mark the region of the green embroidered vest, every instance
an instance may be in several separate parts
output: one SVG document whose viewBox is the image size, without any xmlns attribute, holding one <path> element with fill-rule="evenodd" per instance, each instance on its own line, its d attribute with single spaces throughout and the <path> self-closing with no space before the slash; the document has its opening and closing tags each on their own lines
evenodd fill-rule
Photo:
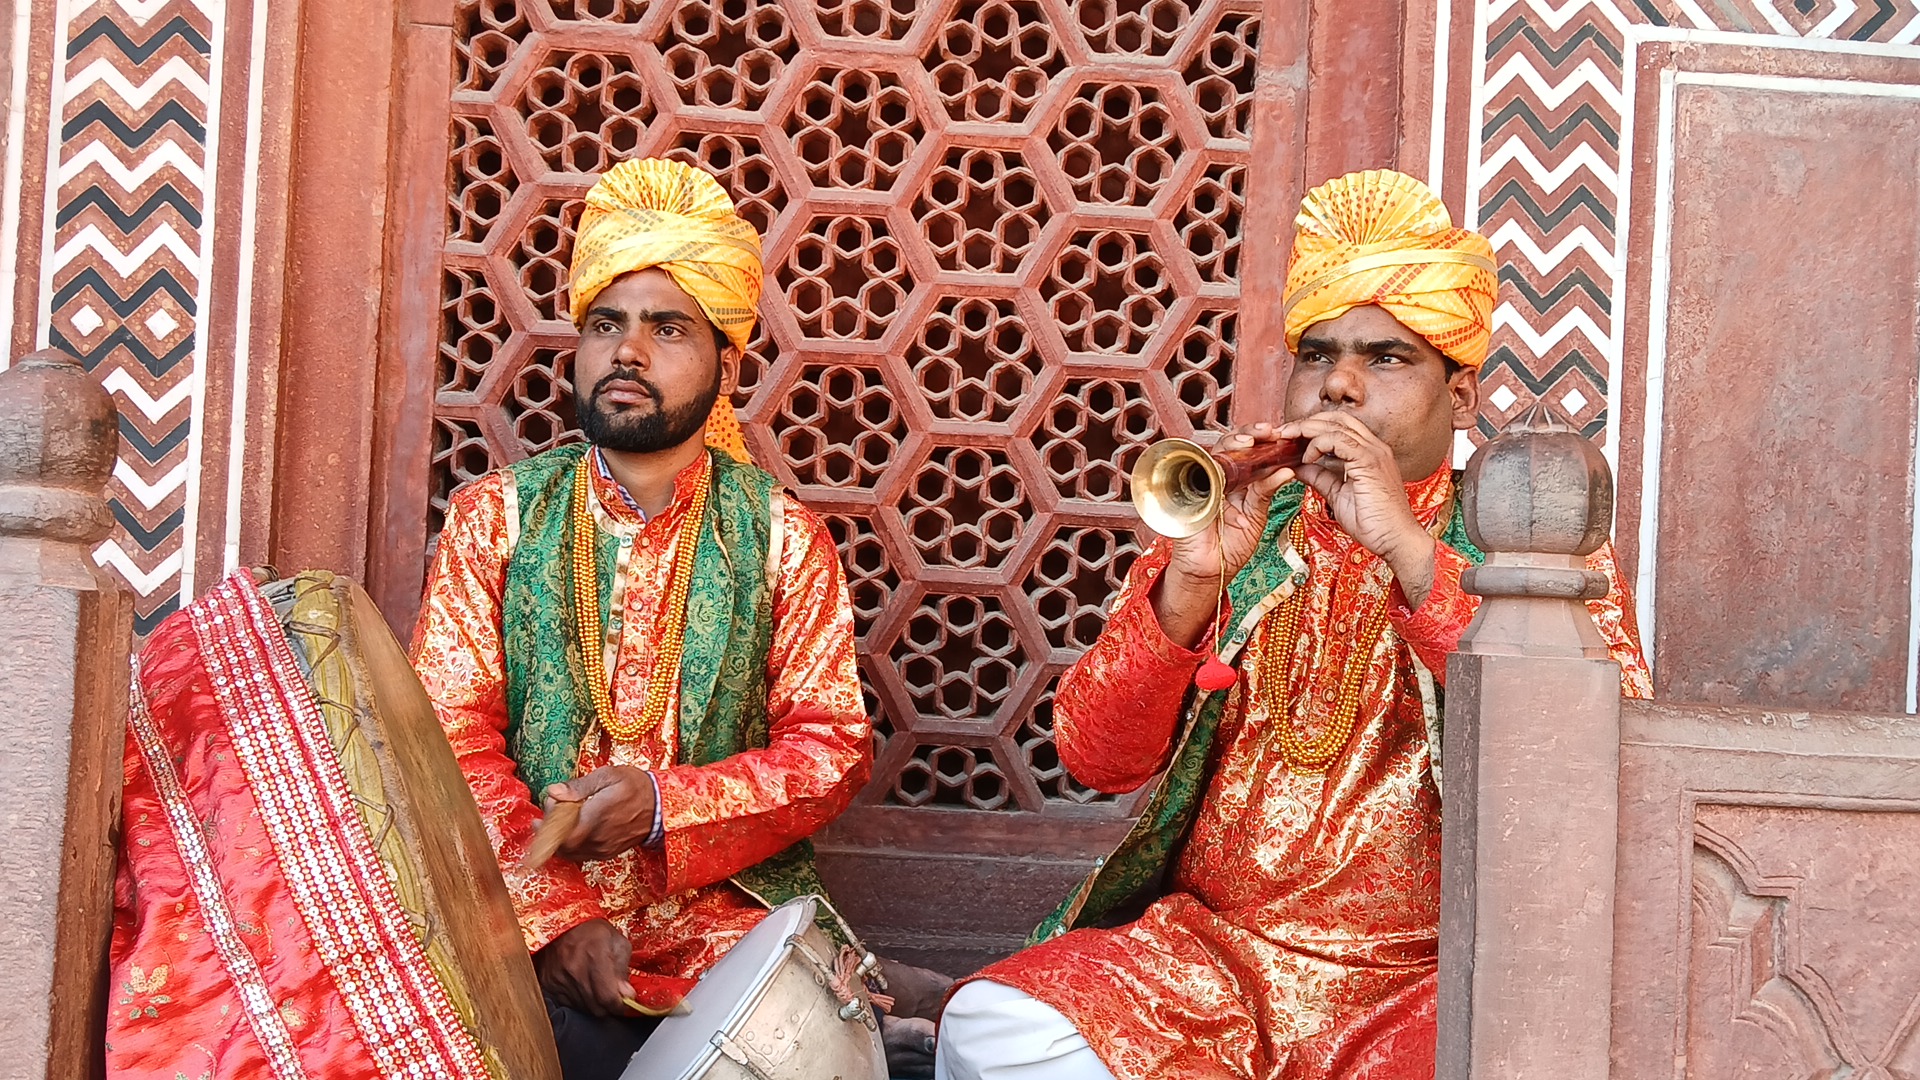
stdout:
<svg viewBox="0 0 1920 1080">
<path fill-rule="evenodd" d="M 771 474 L 709 450 L 713 470 L 707 510 L 693 561 L 679 683 L 678 761 L 701 766 L 768 744 L 766 664 L 772 638 L 772 601 L 767 562 L 772 534 L 772 500 L 779 486 Z M 507 749 L 536 802 L 548 785 L 574 778 L 578 751 L 593 712 L 581 662 L 572 586 L 570 501 L 585 446 L 577 444 L 551 450 L 508 467 L 520 532 L 508 564 L 502 604 L 507 683 Z M 803 840 L 733 877 L 735 883 L 769 907 L 806 894 L 826 895 L 815 869 L 811 842 Z M 608 612 L 614 583 L 618 538 L 595 530 L 601 611 Z"/>
<path fill-rule="evenodd" d="M 1183 723 L 1169 764 L 1130 832 L 1029 936 L 1030 945 L 1078 928 L 1100 924 L 1115 914 L 1156 898 L 1167 870 L 1188 833 L 1210 780 L 1207 766 L 1221 718 L 1237 688 L 1206 693 L 1190 686 L 1182 710 Z M 1285 535 L 1302 504 L 1305 486 L 1294 482 L 1276 493 L 1257 552 L 1228 585 L 1228 598 L 1237 620 L 1218 650 L 1237 667 L 1243 655 L 1241 650 L 1273 599 L 1284 599 L 1284 589 L 1305 587 L 1308 578 L 1304 565 L 1287 559 Z M 1462 512 L 1457 501 L 1440 539 L 1478 565 L 1485 556 L 1467 540 Z M 1437 721 L 1428 730 L 1434 753 L 1438 754 Z M 1432 700 L 1428 706 L 1437 711 L 1440 701 Z"/>
</svg>

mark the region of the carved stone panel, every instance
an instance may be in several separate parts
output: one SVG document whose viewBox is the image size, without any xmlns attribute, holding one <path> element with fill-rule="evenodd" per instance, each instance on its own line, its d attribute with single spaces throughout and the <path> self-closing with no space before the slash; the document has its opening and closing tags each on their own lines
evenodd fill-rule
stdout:
<svg viewBox="0 0 1920 1080">
<path fill-rule="evenodd" d="M 1687 1053 L 1688 1075 L 1703 1080 L 1759 1076 L 1846 1075 L 1920 1077 L 1920 911 L 1906 900 L 1920 891 L 1920 812 L 1706 804 L 1696 810 Z"/>
<path fill-rule="evenodd" d="M 1920 722 L 1911 717 L 1779 712 L 1625 702 L 1622 714 L 1621 800 L 1615 931 L 1612 1074 L 1619 1077 L 1734 1078 L 1783 1077 L 1920 1079 L 1920 914 L 1911 901 L 1920 885 Z"/>
</svg>

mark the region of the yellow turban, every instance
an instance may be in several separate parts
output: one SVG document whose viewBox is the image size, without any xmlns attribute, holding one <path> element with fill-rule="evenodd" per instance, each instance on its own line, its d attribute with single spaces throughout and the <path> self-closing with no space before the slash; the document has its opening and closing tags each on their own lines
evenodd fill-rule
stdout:
<svg viewBox="0 0 1920 1080">
<path fill-rule="evenodd" d="M 1347 175 L 1313 189 L 1302 202 L 1287 279 L 1284 320 L 1287 346 L 1295 351 L 1305 328 L 1340 316 L 1357 307 L 1377 304 L 1457 363 L 1476 368 L 1484 363 L 1489 347 L 1498 280 L 1491 244 L 1483 235 L 1454 227 L 1445 205 L 1420 181 L 1393 171 L 1375 170 Z"/>
<path fill-rule="evenodd" d="M 699 169 L 661 158 L 622 162 L 606 172 L 586 195 L 586 206 L 575 238 L 569 284 L 571 318 L 579 327 L 597 294 L 622 275 L 656 267 L 665 271 L 733 345 L 744 351 L 750 341 L 763 282 L 760 238 L 753 226 L 738 215 L 730 198 L 712 177 Z M 742 433 L 728 397 L 720 397 L 708 421 L 707 443 L 743 461 L 749 460 Z"/>
</svg>

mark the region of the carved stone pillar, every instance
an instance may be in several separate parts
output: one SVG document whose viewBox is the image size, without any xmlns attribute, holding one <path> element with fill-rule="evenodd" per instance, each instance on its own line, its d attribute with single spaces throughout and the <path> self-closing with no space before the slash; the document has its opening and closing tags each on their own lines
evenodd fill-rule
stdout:
<svg viewBox="0 0 1920 1080">
<path fill-rule="evenodd" d="M 1486 598 L 1448 666 L 1443 756 L 1445 770 L 1437 1080 L 1603 1080 L 1607 1077 L 1619 754 L 1619 673 L 1582 600 L 1605 594 L 1605 576 L 1585 569 L 1584 557 L 1605 542 L 1612 518 L 1612 475 L 1596 447 L 1538 404 L 1471 460 L 1461 494 L 1469 537 L 1489 555 L 1484 565 L 1466 572 L 1464 587 Z"/>
<path fill-rule="evenodd" d="M 117 416 L 108 394 L 71 359 L 49 350 L 25 357 L 0 374 L 0 700 L 6 708 L 5 738 L 0 739 L 0 1075 L 10 1078 L 81 1078 L 99 1072 L 103 1049 L 107 943 L 132 628 L 131 596 L 94 565 L 90 549 L 108 534 L 111 519 L 104 495 L 117 443 Z"/>
</svg>

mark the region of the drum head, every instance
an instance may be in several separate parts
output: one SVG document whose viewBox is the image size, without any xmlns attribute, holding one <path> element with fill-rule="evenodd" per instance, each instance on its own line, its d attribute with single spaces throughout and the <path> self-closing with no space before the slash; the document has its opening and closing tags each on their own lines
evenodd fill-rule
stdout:
<svg viewBox="0 0 1920 1080">
<path fill-rule="evenodd" d="M 813 899 L 803 896 L 774 909 L 701 978 L 685 1000 L 688 1012 L 666 1018 L 632 1059 L 621 1080 L 682 1080 L 700 1074 L 720 1052 L 710 1043 L 714 1033 L 732 1030 L 751 1007 L 756 993 L 766 984 L 785 955 L 787 938 L 802 931 L 812 921 L 817 907 Z"/>
</svg>

